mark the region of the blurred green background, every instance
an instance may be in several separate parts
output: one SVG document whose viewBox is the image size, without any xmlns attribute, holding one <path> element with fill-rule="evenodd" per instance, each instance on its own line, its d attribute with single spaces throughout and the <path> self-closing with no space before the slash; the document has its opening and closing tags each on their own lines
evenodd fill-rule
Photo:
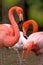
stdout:
<svg viewBox="0 0 43 65">
<path fill-rule="evenodd" d="M 39 27 L 43 27 L 43 0 L 26 0 L 26 3 L 28 7 L 27 10 L 27 16 L 29 19 L 33 19 L 36 20 L 37 24 L 38 22 Z"/>
<path fill-rule="evenodd" d="M 17 5 L 20 0 L 2 0 L 2 19 L 3 23 L 9 23 L 8 16 L 8 10 L 12 7 Z"/>
<path fill-rule="evenodd" d="M 9 23 L 8 18 L 8 12 L 9 8 L 13 7 L 14 6 L 19 6 L 23 8 L 24 12 L 24 21 L 28 19 L 33 19 L 37 22 L 39 27 L 43 29 L 43 0 L 2 0 L 2 19 L 3 23 L 6 23 L 4 22 Z M 17 18 L 17 20 L 18 20 L 18 19 Z"/>
</svg>

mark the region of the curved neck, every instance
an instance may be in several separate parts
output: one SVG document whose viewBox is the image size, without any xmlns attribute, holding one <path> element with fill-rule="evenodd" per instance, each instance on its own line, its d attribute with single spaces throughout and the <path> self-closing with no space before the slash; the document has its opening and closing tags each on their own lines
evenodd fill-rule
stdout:
<svg viewBox="0 0 43 65">
<path fill-rule="evenodd" d="M 17 24 L 14 18 L 13 13 L 16 9 L 16 7 L 11 7 L 13 8 L 9 9 L 8 14 L 9 19 L 11 24 L 12 24 L 12 26 L 15 26 L 15 24 L 18 25 Z M 18 27 L 19 26 L 17 26 L 17 27 Z M 16 27 L 14 27 L 14 28 L 15 28 Z"/>
<path fill-rule="evenodd" d="M 30 25 L 32 25 L 33 26 L 33 31 L 32 32 L 33 33 L 38 31 L 38 26 L 37 23 L 34 20 L 29 20 L 23 23 L 22 27 L 24 29 L 23 31 L 25 32 L 27 32 Z M 25 30 L 25 31 L 24 31 Z"/>
<path fill-rule="evenodd" d="M 28 25 L 29 23 L 28 28 L 30 24 L 31 25 L 33 26 L 33 30 L 32 33 L 39 31 L 38 30 L 38 23 L 37 25 L 36 21 L 32 20 L 28 20 Z"/>
<path fill-rule="evenodd" d="M 14 37 L 13 35 L 14 39 L 13 41 L 15 45 L 16 41 L 17 42 L 20 36 L 19 29 L 17 24 L 14 18 L 13 13 L 17 8 L 18 7 L 12 7 L 9 11 L 8 13 L 9 19 L 12 25 L 14 32 Z"/>
</svg>

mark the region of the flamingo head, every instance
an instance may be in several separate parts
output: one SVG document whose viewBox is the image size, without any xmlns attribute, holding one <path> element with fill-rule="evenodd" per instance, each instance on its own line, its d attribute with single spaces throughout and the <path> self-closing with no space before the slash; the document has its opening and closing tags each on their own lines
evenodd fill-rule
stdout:
<svg viewBox="0 0 43 65">
<path fill-rule="evenodd" d="M 20 7 L 16 7 L 16 11 L 19 17 L 19 21 L 23 21 L 23 9 Z"/>
<path fill-rule="evenodd" d="M 28 22 L 27 20 L 26 22 L 25 22 L 22 24 L 23 36 L 26 36 L 27 37 L 28 25 L 29 27 Z"/>
<path fill-rule="evenodd" d="M 22 56 L 23 59 L 24 55 L 25 50 L 26 52 L 26 58 L 28 58 L 28 55 L 32 49 L 34 45 L 34 43 L 35 42 L 31 41 L 30 42 L 26 44 L 27 45 L 23 47 Z"/>
<path fill-rule="evenodd" d="M 22 31 L 23 29 L 23 35 L 27 40 L 27 35 L 25 30 L 23 26 Z"/>
</svg>

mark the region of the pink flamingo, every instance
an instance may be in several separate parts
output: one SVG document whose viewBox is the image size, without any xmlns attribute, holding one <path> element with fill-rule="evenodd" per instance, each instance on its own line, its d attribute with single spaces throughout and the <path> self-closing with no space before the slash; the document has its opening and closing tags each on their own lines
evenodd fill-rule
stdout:
<svg viewBox="0 0 43 65">
<path fill-rule="evenodd" d="M 5 47 L 3 46 L 8 47 L 10 47 L 14 45 L 18 42 L 20 35 L 18 26 L 13 16 L 13 11 L 14 13 L 15 9 L 19 17 L 20 22 L 23 18 L 22 17 L 22 12 L 23 12 L 22 8 L 16 6 L 14 7 L 13 7 L 9 10 L 8 15 L 9 19 L 11 23 L 11 25 L 9 24 L 0 24 L 0 47 Z"/>
<path fill-rule="evenodd" d="M 33 27 L 33 33 L 35 29 L 36 30 L 35 33 L 34 33 L 30 35 L 25 43 L 26 44 L 23 49 L 24 49 L 22 55 L 22 59 L 23 57 L 25 48 L 26 50 L 27 48 L 26 57 L 28 57 L 28 53 L 31 51 L 32 51 L 37 55 L 41 55 L 41 60 L 40 58 L 41 62 L 40 65 L 43 65 L 43 31 L 41 32 L 36 32 L 38 31 L 38 27 L 36 22 L 36 27 L 37 28 Z M 23 26 L 24 24 L 23 31 L 25 34 L 25 36 L 28 29 L 28 23 L 26 21 L 27 25 L 27 27 L 24 22 Z M 34 24 L 33 25 L 34 27 Z"/>
<path fill-rule="evenodd" d="M 26 56 L 28 59 L 28 54 L 31 50 L 37 55 L 41 55 L 42 56 L 41 59 L 41 64 L 39 65 L 43 65 L 43 30 L 42 32 L 38 32 L 31 34 L 28 38 L 26 42 L 26 46 L 25 44 L 23 52 L 22 54 L 22 58 L 24 54 L 24 50 L 27 49 Z"/>
<path fill-rule="evenodd" d="M 0 47 L 11 47 L 17 43 L 19 39 L 20 35 L 20 32 L 17 24 L 13 16 L 13 12 L 16 11 L 19 17 L 19 21 L 22 21 L 23 19 L 23 15 L 22 17 L 23 12 L 22 8 L 21 8 L 17 6 L 14 7 L 13 6 L 10 10 L 9 8 L 8 15 L 9 19 L 11 23 L 11 25 L 9 24 L 0 24 Z M 19 52 L 17 51 L 16 49 L 17 53 Z M 21 64 L 20 63 L 20 65 L 21 65 Z"/>
</svg>

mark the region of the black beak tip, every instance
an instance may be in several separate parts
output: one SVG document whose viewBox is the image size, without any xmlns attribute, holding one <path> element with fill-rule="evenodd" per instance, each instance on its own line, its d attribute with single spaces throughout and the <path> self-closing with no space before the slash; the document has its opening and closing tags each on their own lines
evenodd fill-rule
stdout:
<svg viewBox="0 0 43 65">
<path fill-rule="evenodd" d="M 23 21 L 22 20 L 17 23 L 20 24 L 23 22 Z"/>
<path fill-rule="evenodd" d="M 27 36 L 23 36 L 26 38 L 27 40 Z"/>
</svg>

